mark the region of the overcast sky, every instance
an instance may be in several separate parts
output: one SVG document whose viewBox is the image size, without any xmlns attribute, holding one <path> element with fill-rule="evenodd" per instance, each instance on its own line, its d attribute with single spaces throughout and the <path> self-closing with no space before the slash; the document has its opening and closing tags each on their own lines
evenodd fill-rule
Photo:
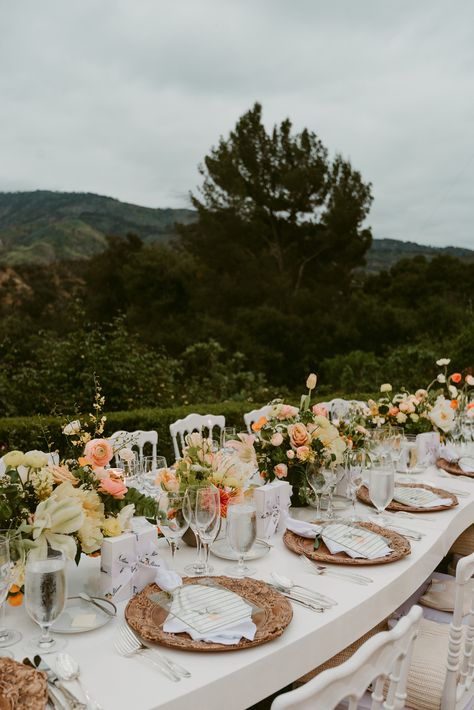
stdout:
<svg viewBox="0 0 474 710">
<path fill-rule="evenodd" d="M 290 116 L 297 130 L 305 126 L 316 132 L 332 154 L 340 151 L 373 185 L 374 202 L 368 221 L 376 238 L 390 237 L 430 244 L 474 247 L 474 3 L 467 0 L 93 0 L 0 0 L 0 190 L 48 189 L 95 192 L 139 204 L 156 207 L 189 206 L 187 194 L 199 184 L 197 165 L 212 145 L 229 132 L 239 116 L 257 100 L 262 103 L 267 126 Z"/>
</svg>

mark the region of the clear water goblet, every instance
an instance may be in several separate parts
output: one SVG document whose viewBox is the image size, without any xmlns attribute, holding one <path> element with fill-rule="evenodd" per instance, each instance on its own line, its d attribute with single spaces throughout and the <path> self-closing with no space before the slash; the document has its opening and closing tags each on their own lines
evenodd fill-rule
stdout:
<svg viewBox="0 0 474 710">
<path fill-rule="evenodd" d="M 327 485 L 321 466 L 313 463 L 308 463 L 305 471 L 306 479 L 315 496 L 316 504 L 316 519 L 321 520 L 321 496 L 325 490 Z"/>
<path fill-rule="evenodd" d="M 174 565 L 176 549 L 183 535 L 190 526 L 183 512 L 184 496 L 178 493 L 168 492 L 164 492 L 159 497 L 158 503 L 159 507 L 159 514 L 157 517 L 157 524 L 169 544 L 171 551 L 173 565 Z"/>
<path fill-rule="evenodd" d="M 364 476 L 366 461 L 366 453 L 364 449 L 354 449 L 346 452 L 344 456 L 344 462 L 346 471 L 348 491 L 352 507 L 352 511 L 350 520 L 355 523 L 358 519 L 355 506 L 356 504 L 357 493 L 364 481 Z"/>
<path fill-rule="evenodd" d="M 226 528 L 226 534 L 228 543 L 231 548 L 238 556 L 238 565 L 226 568 L 225 572 L 230 576 L 241 578 L 255 574 L 254 569 L 245 564 L 245 555 L 252 547 L 255 542 L 257 534 L 256 517 L 256 506 L 252 495 L 248 492 L 245 496 L 243 501 L 230 504 L 227 509 Z"/>
<path fill-rule="evenodd" d="M 56 652 L 65 646 L 65 640 L 51 637 L 50 627 L 63 611 L 67 596 L 66 571 L 66 559 L 62 552 L 48 548 L 43 552 L 34 549 L 29 553 L 26 566 L 25 583 L 25 605 L 28 615 L 41 627 L 41 636 L 30 641 L 27 646 L 32 650 L 42 654 Z"/>
<path fill-rule="evenodd" d="M 16 531 L 7 529 L 9 530 L 0 530 L 0 540 L 8 542 L 9 552 L 9 564 L 8 587 L 7 594 L 12 585 L 19 583 L 24 572 L 25 558 L 25 548 L 21 534 Z M 5 623 L 5 601 L 0 592 L 0 648 L 4 648 L 12 645 L 21 640 L 22 635 L 18 630 L 6 628 Z"/>
<path fill-rule="evenodd" d="M 207 486 L 197 490 L 196 495 L 196 522 L 197 530 L 204 552 L 204 575 L 210 574 L 211 570 L 209 563 L 210 544 L 215 540 L 219 532 L 221 522 L 220 513 L 220 491 L 214 486 Z"/>
<path fill-rule="evenodd" d="M 394 492 L 394 468 L 391 462 L 382 457 L 379 461 L 375 461 L 372 466 L 369 479 L 369 495 L 371 500 L 377 511 L 376 522 L 382 526 L 386 524 L 383 514 L 387 506 L 393 498 Z"/>
<path fill-rule="evenodd" d="M 197 492 L 201 486 L 191 486 L 186 489 L 183 501 L 183 515 L 194 535 L 196 540 L 197 556 L 195 562 L 188 565 L 184 568 L 186 573 L 195 576 L 203 575 L 205 567 L 202 558 L 201 542 L 197 527 L 196 516 L 196 506 Z"/>
</svg>

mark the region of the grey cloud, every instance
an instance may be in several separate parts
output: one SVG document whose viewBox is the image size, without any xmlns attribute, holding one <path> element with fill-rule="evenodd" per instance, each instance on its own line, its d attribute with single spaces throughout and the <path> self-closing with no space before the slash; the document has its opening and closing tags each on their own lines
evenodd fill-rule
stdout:
<svg viewBox="0 0 474 710">
<path fill-rule="evenodd" d="M 32 189 L 88 190 L 151 206 L 187 206 L 187 192 L 200 184 L 196 166 L 214 143 L 234 126 L 236 119 L 258 99 L 263 103 L 265 121 L 269 126 L 289 115 L 297 129 L 306 126 L 317 132 L 332 154 L 340 152 L 373 183 L 375 202 L 368 219 L 375 236 L 417 240 L 423 243 L 472 246 L 474 150 L 471 134 L 474 116 L 473 51 L 470 33 L 474 18 L 474 7 L 470 2 L 350 0 L 195 0 L 26 0 L 0 0 L 0 190 Z"/>
</svg>

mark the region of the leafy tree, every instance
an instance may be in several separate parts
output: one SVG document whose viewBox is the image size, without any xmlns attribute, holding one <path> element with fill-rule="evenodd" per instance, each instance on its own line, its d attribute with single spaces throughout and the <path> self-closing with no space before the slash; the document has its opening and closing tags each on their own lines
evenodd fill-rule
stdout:
<svg viewBox="0 0 474 710">
<path fill-rule="evenodd" d="M 274 299 L 277 287 L 280 306 L 285 298 L 289 302 L 303 288 L 314 287 L 318 282 L 330 284 L 336 281 L 339 288 L 347 285 L 353 268 L 364 263 L 364 254 L 371 242 L 371 230 L 362 226 L 372 202 L 370 184 L 364 183 L 359 172 L 338 154 L 332 162 L 316 134 L 307 130 L 294 134 L 289 118 L 268 133 L 262 122 L 262 109 L 259 103 L 241 117 L 227 139 L 222 138 L 205 158 L 200 170 L 204 180 L 198 196 L 190 195 L 199 217 L 197 222 L 180 228 L 183 244 L 219 276 L 219 286 L 229 287 L 234 293 L 240 290 L 257 303 L 265 297 Z M 238 276 L 238 288 L 232 289 L 232 282 Z"/>
</svg>

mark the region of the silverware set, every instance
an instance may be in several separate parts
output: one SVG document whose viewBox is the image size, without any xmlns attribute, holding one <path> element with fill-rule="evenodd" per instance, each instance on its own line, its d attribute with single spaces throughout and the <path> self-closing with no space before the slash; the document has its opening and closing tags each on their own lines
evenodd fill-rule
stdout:
<svg viewBox="0 0 474 710">
<path fill-rule="evenodd" d="M 157 668 L 167 677 L 174 682 L 178 682 L 183 678 L 187 678 L 191 677 L 191 673 L 186 669 L 166 656 L 155 648 L 150 648 L 142 643 L 142 642 L 130 628 L 124 622 L 119 628 L 118 634 L 115 639 L 114 644 L 115 649 L 121 656 L 130 657 L 137 655 L 156 668 Z"/>
<path fill-rule="evenodd" d="M 300 555 L 300 559 L 306 567 L 308 569 L 314 574 L 321 575 L 326 575 L 343 579 L 361 585 L 367 585 L 373 582 L 371 578 L 366 576 L 350 572 L 341 572 L 315 562 L 304 555 Z"/>
<path fill-rule="evenodd" d="M 28 658 L 23 658 L 23 664 L 44 672 L 46 673 L 48 685 L 48 696 L 53 707 L 58 710 L 87 710 L 89 706 L 78 699 L 76 695 L 68 688 L 63 684 L 62 680 L 59 676 L 44 660 L 41 656 L 35 655 L 33 661 Z"/>
</svg>

